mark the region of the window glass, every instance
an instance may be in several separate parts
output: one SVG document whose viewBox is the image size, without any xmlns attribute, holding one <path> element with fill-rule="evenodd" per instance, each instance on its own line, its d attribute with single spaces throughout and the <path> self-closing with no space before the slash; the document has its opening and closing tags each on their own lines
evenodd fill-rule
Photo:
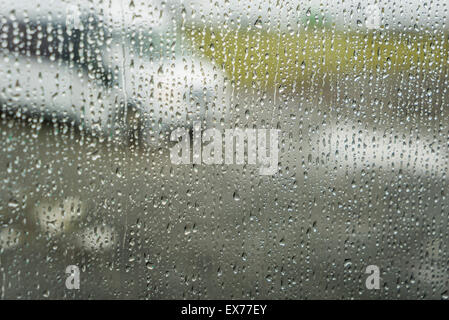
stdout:
<svg viewBox="0 0 449 320">
<path fill-rule="evenodd" d="M 449 39 L 449 5 L 446 0 L 423 1 L 415 0 L 288 0 L 74 0 L 0 0 L 0 213 L 0 299 L 116 298 L 175 299 L 422 299 L 448 299 L 448 239 Z"/>
</svg>

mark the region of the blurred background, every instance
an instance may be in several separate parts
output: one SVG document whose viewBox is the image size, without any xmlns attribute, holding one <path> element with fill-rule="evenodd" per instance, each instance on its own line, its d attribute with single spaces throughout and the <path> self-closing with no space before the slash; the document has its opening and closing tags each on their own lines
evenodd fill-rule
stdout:
<svg viewBox="0 0 449 320">
<path fill-rule="evenodd" d="M 278 0 L 73 0 L 0 0 L 0 239 L 0 299 L 449 299 L 448 177 L 449 151 L 449 4 L 444 0 L 429 1 L 407 0 L 384 1 Z M 194 121 L 201 121 L 203 128 L 254 128 L 280 129 L 278 173 L 261 177 L 257 165 L 173 165 L 170 161 L 170 132 L 179 127 L 191 128 Z M 77 265 L 81 271 L 80 290 L 65 289 L 67 265 Z M 380 290 L 368 290 L 365 284 L 369 264 L 380 267 Z"/>
</svg>

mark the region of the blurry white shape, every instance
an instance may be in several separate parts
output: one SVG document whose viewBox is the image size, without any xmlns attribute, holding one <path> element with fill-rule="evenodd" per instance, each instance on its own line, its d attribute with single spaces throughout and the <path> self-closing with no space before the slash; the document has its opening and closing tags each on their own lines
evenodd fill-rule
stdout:
<svg viewBox="0 0 449 320">
<path fill-rule="evenodd" d="M 51 18 L 51 20 L 56 21 L 66 22 L 66 16 L 69 6 L 71 5 L 69 1 L 59 0 L 49 0 L 45 1 L 35 0 L 0 0 L 0 15 L 4 17 L 11 18 L 24 21 L 27 18 L 31 20 L 39 20 L 44 21 Z M 83 0 L 86 4 L 87 0 Z"/>
<path fill-rule="evenodd" d="M 140 84 L 147 88 L 143 93 L 140 101 L 147 109 L 153 108 L 155 114 L 160 115 L 164 124 L 171 125 L 181 125 L 190 112 L 195 120 L 205 120 L 210 123 L 213 118 L 220 119 L 229 108 L 230 92 L 230 86 L 226 83 L 224 74 L 210 63 L 204 60 L 200 60 L 190 57 L 180 57 L 175 60 L 163 60 L 153 65 L 145 65 L 136 73 L 128 77 L 131 83 L 126 86 L 128 90 L 137 91 Z"/>
<path fill-rule="evenodd" d="M 172 23 L 170 12 L 165 8 L 166 4 L 160 0 L 135 0 L 131 1 L 115 0 L 106 1 L 98 0 L 94 0 L 96 10 L 104 15 L 105 19 L 111 21 L 112 25 L 111 33 L 120 33 L 124 30 L 134 29 L 144 33 L 164 30 L 168 28 Z"/>
<path fill-rule="evenodd" d="M 229 116 L 231 100 L 231 86 L 224 73 L 208 61 L 195 58 L 191 56 L 179 56 L 174 59 L 163 59 L 150 63 L 147 57 L 136 57 L 130 58 L 132 54 L 125 54 L 121 68 L 125 68 L 119 80 L 119 86 L 124 89 L 129 100 L 133 102 L 142 113 L 142 123 L 144 140 L 148 143 L 152 135 L 156 136 L 161 132 L 198 121 L 204 121 L 206 127 L 211 127 L 226 122 Z"/>
<path fill-rule="evenodd" d="M 84 126 L 87 130 L 106 134 L 111 132 L 115 124 L 115 119 L 124 107 L 125 103 L 120 91 L 112 89 L 99 85 L 80 69 L 72 68 L 67 65 L 53 63 L 23 56 L 8 55 L 0 59 L 0 100 L 3 109 L 28 114 L 42 114 L 61 119 L 73 121 Z"/>
<path fill-rule="evenodd" d="M 113 33 L 120 33 L 131 28 L 145 32 L 160 30 L 165 30 L 174 24 L 173 17 L 179 23 L 195 23 L 215 26 L 220 28 L 227 26 L 238 28 L 254 25 L 258 21 L 262 23 L 256 25 L 266 30 L 293 29 L 304 27 L 304 19 L 312 18 L 315 14 L 326 17 L 328 21 L 342 28 L 357 27 L 357 21 L 363 21 L 366 16 L 367 7 L 374 5 L 383 10 L 382 17 L 383 23 L 393 29 L 413 28 L 415 25 L 426 28 L 435 28 L 449 30 L 449 17 L 447 13 L 449 6 L 447 0 L 435 0 L 424 4 L 421 0 L 368 0 L 364 1 L 356 0 L 343 1 L 327 0 L 303 0 L 281 1 L 254 0 L 249 2 L 245 0 L 214 1 L 206 0 L 135 0 L 131 1 L 115 0 L 78 0 L 74 2 L 80 11 L 101 12 L 107 23 L 112 27 L 109 31 Z M 46 19 L 66 21 L 68 7 L 72 6 L 74 1 L 66 0 L 0 0 L 0 16 L 9 17 L 13 11 L 16 19 L 22 19 L 26 17 L 33 19 Z"/>
<path fill-rule="evenodd" d="M 82 231 L 77 237 L 77 245 L 89 251 L 98 251 L 107 250 L 111 248 L 114 244 L 116 238 L 116 234 L 113 228 L 109 226 L 99 225 L 101 226 L 96 226 L 90 227 Z"/>
<path fill-rule="evenodd" d="M 130 28 L 140 29 L 141 31 L 156 30 L 160 28 L 166 28 L 166 25 L 171 24 L 169 10 L 165 9 L 165 5 L 163 1 L 159 0 L 135 0 L 131 1 L 115 0 L 104 1 L 102 0 L 48 0 L 44 1 L 38 0 L 0 0 L 0 16 L 11 18 L 22 21 L 26 18 L 36 21 L 45 21 L 47 20 L 55 22 L 59 21 L 71 25 L 71 23 L 81 23 L 81 14 L 90 13 L 103 16 L 108 25 L 112 27 L 109 31 L 118 33 Z"/>
<path fill-rule="evenodd" d="M 293 0 L 289 1 L 263 0 L 255 0 L 251 1 L 241 0 L 216 1 L 206 0 L 167 0 L 171 3 L 175 3 L 179 6 L 183 5 L 186 9 L 186 19 L 188 23 L 205 24 L 220 28 L 224 26 L 241 29 L 253 25 L 257 21 L 262 21 L 258 26 L 270 31 L 304 28 L 304 21 L 318 14 L 318 18 L 325 17 L 329 23 L 335 23 L 337 27 L 344 29 L 350 27 L 358 28 L 358 21 L 364 21 L 367 6 L 375 5 L 383 9 L 382 19 L 384 24 L 388 25 L 390 29 L 397 29 L 410 28 L 416 25 L 427 28 L 449 29 L 449 17 L 447 13 L 449 5 L 447 0 L 436 0 L 424 3 L 420 0 L 398 0 L 394 1 L 386 0 L 349 0 L 345 1 L 325 0 Z"/>
<path fill-rule="evenodd" d="M 314 155 L 326 159 L 330 165 L 335 164 L 337 171 L 343 174 L 346 170 L 380 169 L 386 172 L 402 169 L 412 175 L 443 177 L 447 170 L 449 153 L 445 145 L 432 145 L 433 137 L 421 135 L 411 136 L 409 132 L 401 132 L 397 130 L 388 133 L 382 128 L 375 129 L 371 128 L 364 128 L 357 125 L 348 125 L 330 126 L 319 134 L 320 145 L 314 148 Z"/>
<path fill-rule="evenodd" d="M 365 10 L 366 16 L 366 27 L 369 29 L 376 29 L 380 28 L 381 18 L 381 11 L 378 5 L 368 5 Z"/>
<path fill-rule="evenodd" d="M 61 201 L 44 201 L 39 203 L 34 210 L 33 214 L 36 218 L 38 224 L 42 231 L 46 232 L 52 235 L 56 235 L 69 230 L 75 220 L 79 219 L 86 211 L 85 203 L 77 197 L 69 197 Z"/>
<path fill-rule="evenodd" d="M 66 20 L 66 24 L 68 29 L 79 29 L 81 25 L 81 13 L 78 7 L 77 6 L 72 4 L 67 9 L 66 16 L 67 14 Z"/>
</svg>

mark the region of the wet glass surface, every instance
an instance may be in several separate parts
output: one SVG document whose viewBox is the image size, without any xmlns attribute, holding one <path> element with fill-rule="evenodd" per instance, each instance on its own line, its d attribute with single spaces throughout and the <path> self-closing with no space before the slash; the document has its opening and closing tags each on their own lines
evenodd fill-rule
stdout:
<svg viewBox="0 0 449 320">
<path fill-rule="evenodd" d="M 448 226 L 449 50 L 448 4 L 443 0 L 423 3 L 419 1 L 261 1 L 97 0 L 62 1 L 6 0 L 0 1 L 0 214 L 0 299 L 114 298 L 176 299 L 314 299 L 448 299 Z M 228 163 L 225 138 L 230 129 L 263 131 L 275 173 L 262 173 L 261 145 L 237 140 Z M 203 132 L 215 128 L 222 140 L 217 164 L 204 153 L 198 158 L 196 139 L 203 131 L 202 150 L 208 145 Z M 172 137 L 177 128 L 187 130 L 189 163 L 175 164 L 173 150 L 180 142 Z M 67 286 L 66 266 L 78 266 L 80 274 L 79 290 Z M 244 149 L 243 161 L 238 163 L 238 147 Z M 276 130 L 278 141 L 270 139 Z"/>
</svg>

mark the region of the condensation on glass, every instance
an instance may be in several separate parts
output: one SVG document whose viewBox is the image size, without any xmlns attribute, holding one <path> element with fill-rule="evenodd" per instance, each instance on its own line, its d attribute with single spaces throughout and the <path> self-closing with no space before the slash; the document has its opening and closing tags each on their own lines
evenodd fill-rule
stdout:
<svg viewBox="0 0 449 320">
<path fill-rule="evenodd" d="M 0 299 L 115 298 L 169 299 L 173 298 L 322 299 L 448 299 L 449 125 L 449 4 L 445 1 L 394 0 L 344 1 L 318 0 L 267 1 L 157 0 L 0 0 L 0 253 Z M 187 155 L 182 163 L 173 160 L 173 148 L 182 146 Z M 260 170 L 268 153 L 274 172 Z"/>
</svg>

